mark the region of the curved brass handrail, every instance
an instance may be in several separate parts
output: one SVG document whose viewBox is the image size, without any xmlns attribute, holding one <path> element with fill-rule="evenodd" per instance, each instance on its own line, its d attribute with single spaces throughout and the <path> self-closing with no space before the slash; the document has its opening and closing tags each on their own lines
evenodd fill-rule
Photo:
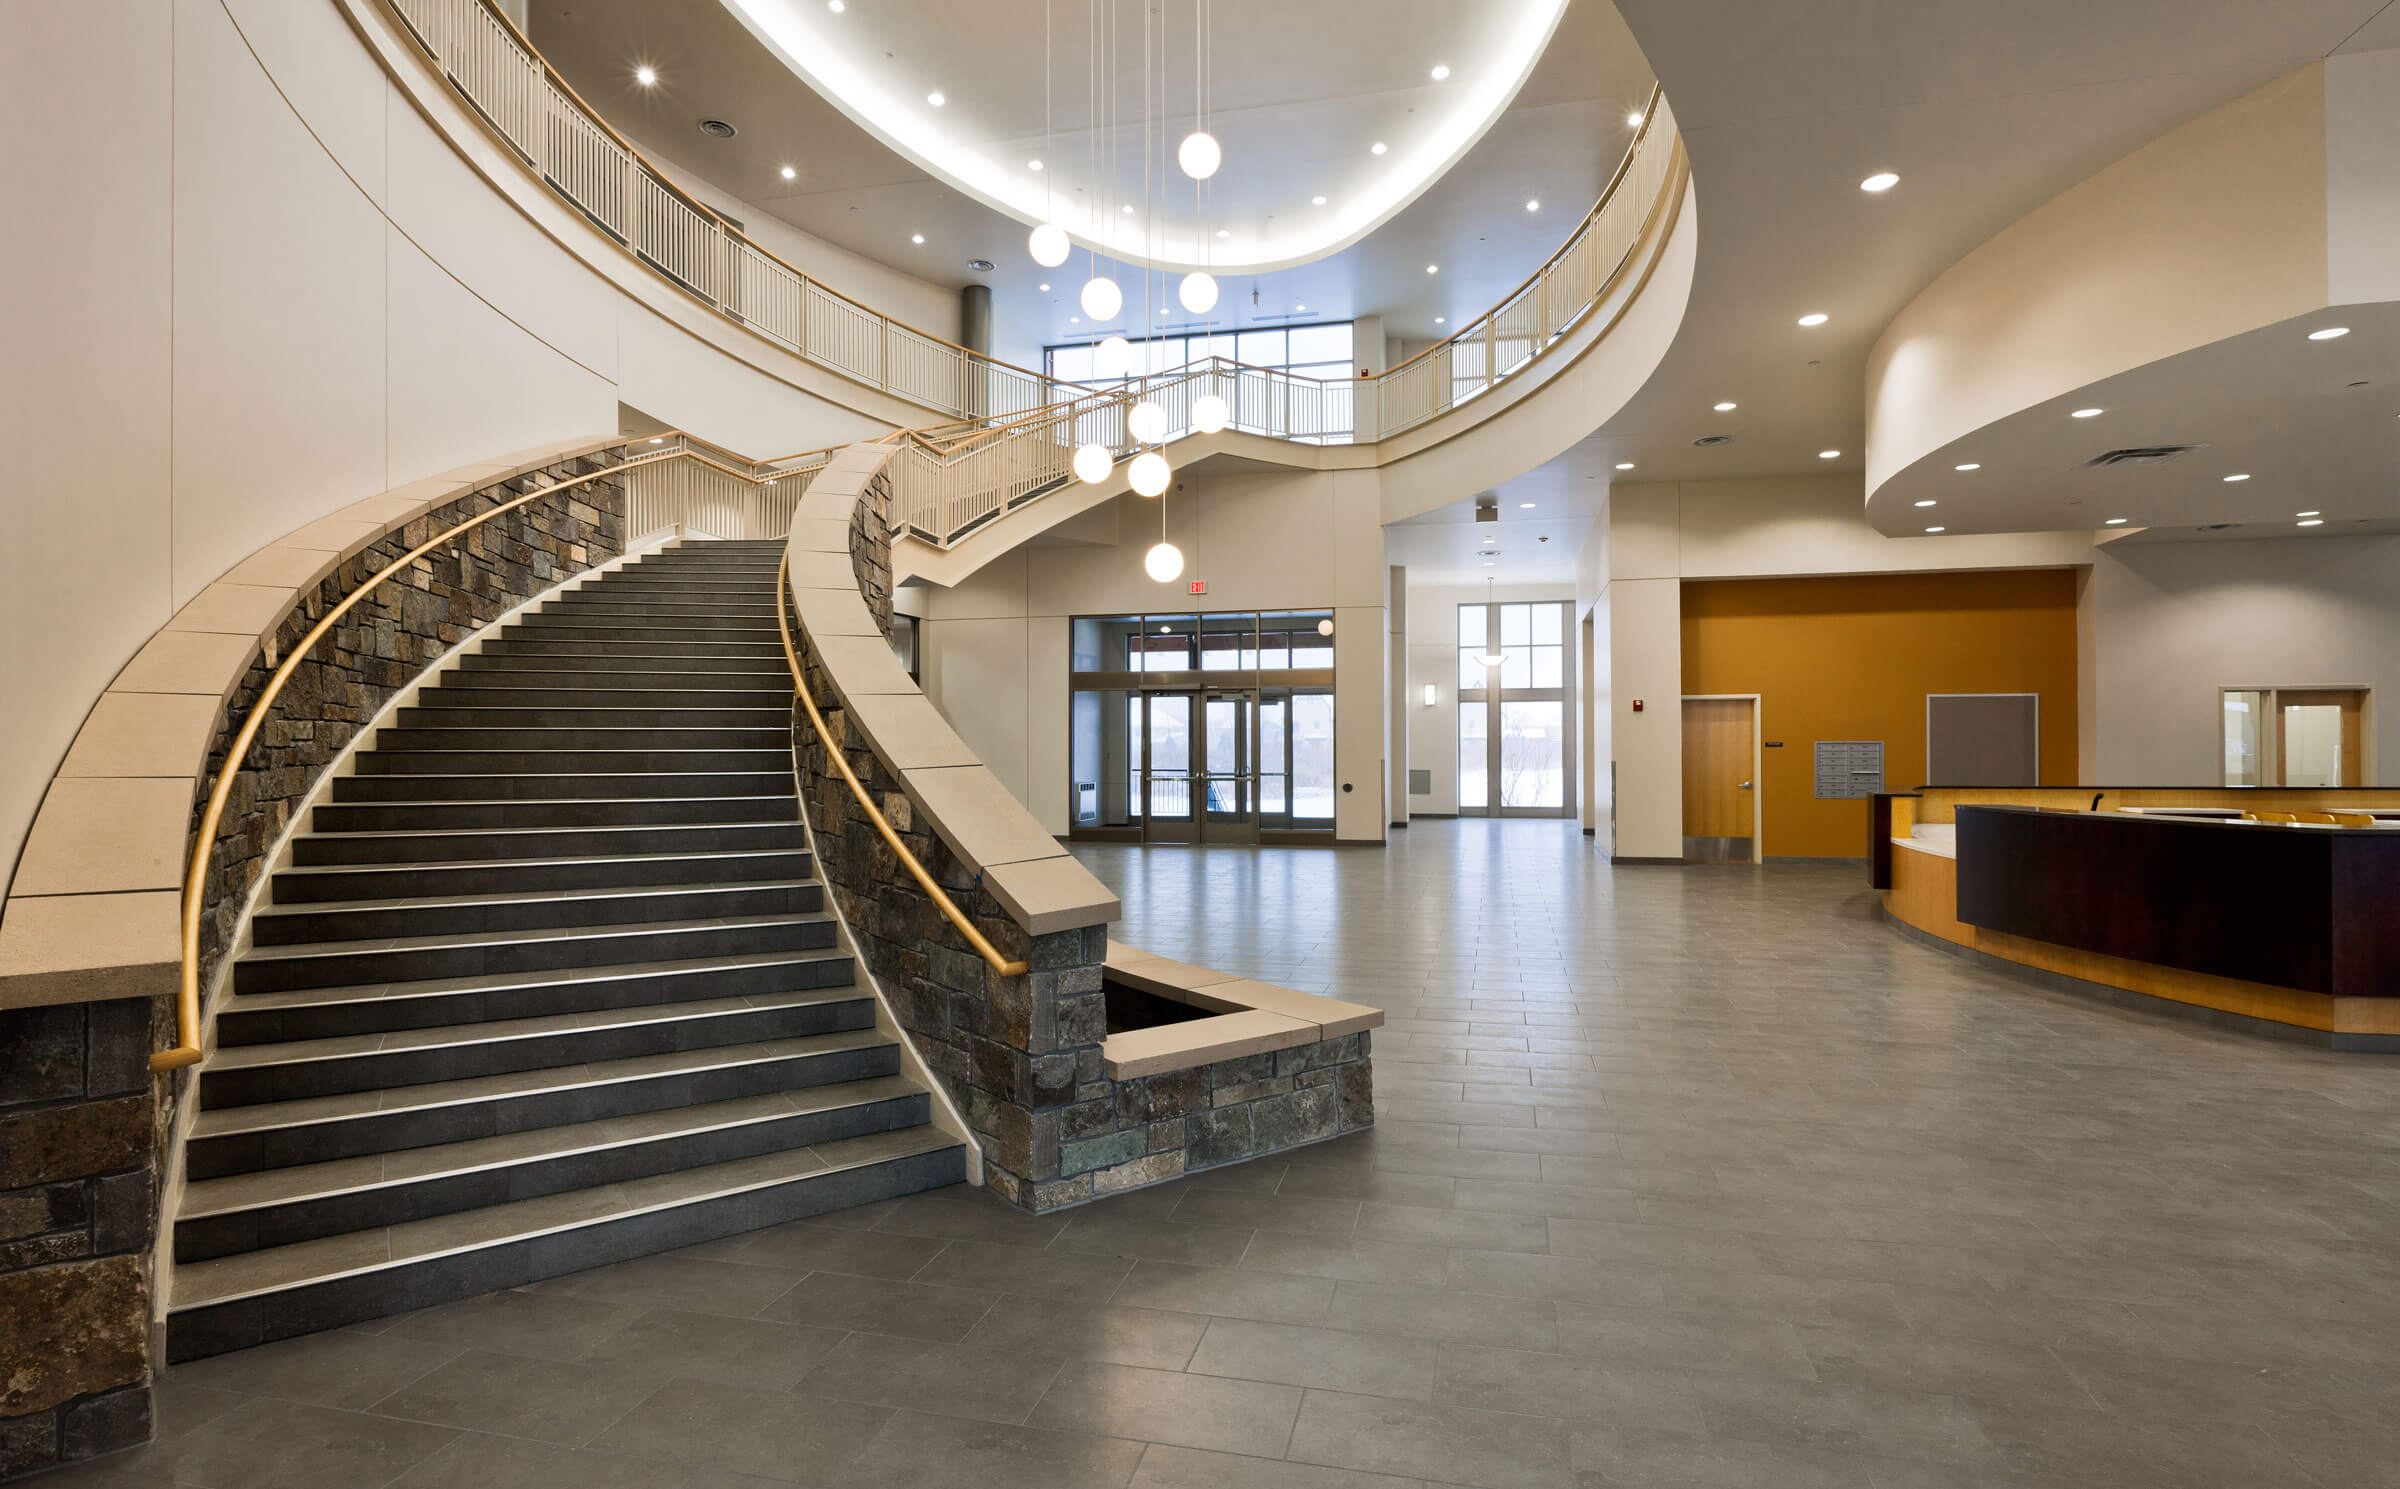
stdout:
<svg viewBox="0 0 2400 1489">
<path fill-rule="evenodd" d="M 881 837 L 933 902 L 991 967 L 1002 976 L 1022 976 L 1029 970 L 1027 962 L 1007 959 L 962 912 L 902 841 L 852 770 L 807 689 L 805 677 L 793 643 L 789 617 L 788 549 L 779 566 L 777 581 L 777 617 L 784 652 L 793 677 L 795 691 L 831 761 Z"/>
<path fill-rule="evenodd" d="M 162 1074 L 200 1061 L 199 938 L 205 879 L 221 819 L 236 777 L 270 707 L 316 645 L 338 621 L 376 589 L 432 551 L 499 516 L 547 496 L 618 475 L 631 468 L 682 458 L 705 459 L 680 449 L 625 460 L 598 471 L 552 483 L 514 497 L 414 547 L 337 602 L 293 647 L 271 676 L 235 734 L 201 816 L 185 878 L 181 916 L 181 963 L 177 1006 L 178 1044 L 150 1055 L 150 1070 Z"/>
</svg>

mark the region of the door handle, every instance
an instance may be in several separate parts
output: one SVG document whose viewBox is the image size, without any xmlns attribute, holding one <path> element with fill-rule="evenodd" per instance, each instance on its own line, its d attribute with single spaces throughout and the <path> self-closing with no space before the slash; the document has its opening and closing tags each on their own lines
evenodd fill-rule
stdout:
<svg viewBox="0 0 2400 1489">
<path fill-rule="evenodd" d="M 1749 790 L 1753 789 L 1753 781 L 1746 780 L 1740 783 L 1740 789 L 1745 790 Z"/>
</svg>

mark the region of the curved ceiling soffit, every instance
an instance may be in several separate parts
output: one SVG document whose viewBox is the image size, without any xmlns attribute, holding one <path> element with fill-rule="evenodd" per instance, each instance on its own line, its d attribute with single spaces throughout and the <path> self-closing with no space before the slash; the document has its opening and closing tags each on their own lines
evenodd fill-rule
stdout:
<svg viewBox="0 0 2400 1489">
<path fill-rule="evenodd" d="M 1049 163 L 1041 174 L 1024 168 L 1025 149 L 1039 150 L 1040 136 L 997 135 L 986 141 L 971 140 L 945 124 L 945 114 L 914 94 L 915 83 L 876 77 L 841 31 L 853 12 L 836 13 L 814 0 L 718 0 L 782 64 L 871 135 L 943 183 L 1030 226 L 1053 212 L 1079 251 L 1095 251 L 1126 266 L 1182 272 L 1271 271 L 1310 263 L 1352 246 L 1405 209 L 1462 159 L 1500 119 L 1529 78 L 1565 13 L 1569 0 L 1482 0 L 1478 13 L 1505 12 L 1452 94 L 1459 101 L 1391 150 L 1335 204 L 1303 225 L 1203 241 L 1196 219 L 1168 223 L 1166 243 L 1146 250 L 1142 217 L 1108 213 L 1098 199 L 1131 196 L 1125 172 L 1082 194 L 1091 205 L 1080 217 L 1063 200 L 1091 182 L 1077 175 L 1072 158 Z M 1166 114 L 1166 157 L 1191 125 L 1188 111 Z M 1169 163 L 1169 182 L 1180 196 L 1194 185 Z M 1115 134 L 1140 131 L 1139 115 L 1120 119 Z M 1169 41 L 1169 54 L 1178 68 L 1189 58 Z"/>
</svg>

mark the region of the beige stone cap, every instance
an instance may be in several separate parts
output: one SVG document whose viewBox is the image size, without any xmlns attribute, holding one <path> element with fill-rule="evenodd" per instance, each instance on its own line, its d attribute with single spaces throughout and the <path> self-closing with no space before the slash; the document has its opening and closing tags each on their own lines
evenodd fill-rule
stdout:
<svg viewBox="0 0 2400 1489">
<path fill-rule="evenodd" d="M 0 913 L 0 1008 L 172 992 L 180 955 L 177 916 L 192 813 L 223 708 L 284 619 L 338 566 L 399 527 L 476 490 L 561 461 L 622 444 L 621 435 L 554 442 L 409 483 L 313 520 L 247 557 L 185 604 L 123 667 L 89 712 L 42 799 Z"/>
<path fill-rule="evenodd" d="M 1336 1038 L 1382 1026 L 1385 1014 L 1379 1009 L 1275 986 L 1141 951 L 1111 940 L 1103 968 L 1108 979 L 1169 1000 L 1216 1011 L 1218 1016 L 1109 1035 L 1104 1046 L 1106 1073 L 1118 1080 Z"/>
<path fill-rule="evenodd" d="M 849 549 L 850 515 L 894 451 L 891 446 L 859 442 L 836 452 L 801 500 L 788 548 L 791 598 L 799 630 L 807 637 L 833 698 L 844 711 L 850 729 L 900 781 L 912 809 L 966 866 L 980 874 L 984 886 L 1018 924 L 1034 935 L 1109 923 L 1121 914 L 1120 901 L 1036 821 L 948 724 L 896 660 L 859 588 Z"/>
</svg>

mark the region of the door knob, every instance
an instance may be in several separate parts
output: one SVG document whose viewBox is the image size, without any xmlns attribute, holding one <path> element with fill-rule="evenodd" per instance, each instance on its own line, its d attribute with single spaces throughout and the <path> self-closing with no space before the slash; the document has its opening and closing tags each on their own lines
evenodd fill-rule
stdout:
<svg viewBox="0 0 2400 1489">
<path fill-rule="evenodd" d="M 1747 790 L 1753 789 L 1753 782 L 1746 780 L 1740 783 L 1740 789 Z"/>
</svg>

